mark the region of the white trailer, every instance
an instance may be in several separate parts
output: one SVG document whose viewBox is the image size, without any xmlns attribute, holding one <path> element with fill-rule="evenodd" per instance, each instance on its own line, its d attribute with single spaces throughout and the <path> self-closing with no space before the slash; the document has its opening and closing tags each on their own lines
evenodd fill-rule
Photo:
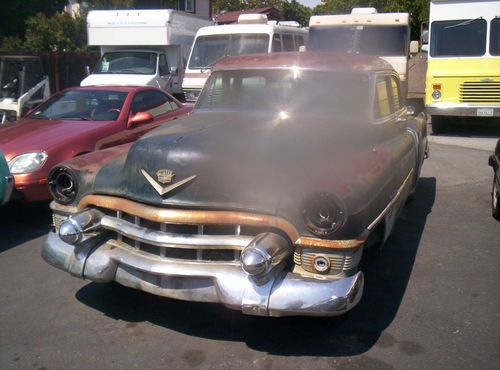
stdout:
<svg viewBox="0 0 500 370">
<path fill-rule="evenodd" d="M 284 22 L 268 21 L 267 15 L 259 14 L 244 14 L 239 17 L 237 24 L 219 25 L 204 27 L 199 30 L 196 36 L 186 69 L 186 74 L 182 85 L 187 101 L 194 104 L 211 72 L 211 67 L 224 57 L 234 55 L 288 51 L 298 51 L 300 47 L 304 45 L 307 40 L 308 32 L 296 22 Z"/>
<path fill-rule="evenodd" d="M 310 17 L 308 50 L 314 51 L 337 52 L 355 54 L 377 55 L 389 62 L 398 73 L 404 86 L 406 86 L 409 54 L 418 52 L 418 42 L 414 42 L 410 45 L 409 13 L 378 13 L 375 8 L 354 8 L 350 14 L 314 16 Z"/>
<path fill-rule="evenodd" d="M 201 27 L 212 24 L 212 21 L 183 12 L 169 9 L 152 9 L 148 10 L 101 10 L 88 12 L 87 21 L 88 44 L 101 47 L 101 57 L 92 73 L 81 82 L 81 86 L 110 85 L 147 85 L 156 86 L 175 94 L 180 94 L 185 65 L 192 44 L 197 31 Z"/>
</svg>

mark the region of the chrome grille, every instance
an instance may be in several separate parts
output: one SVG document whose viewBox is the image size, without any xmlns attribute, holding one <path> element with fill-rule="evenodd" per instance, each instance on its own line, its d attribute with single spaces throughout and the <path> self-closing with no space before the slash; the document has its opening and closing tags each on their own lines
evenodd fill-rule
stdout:
<svg viewBox="0 0 500 370">
<path fill-rule="evenodd" d="M 113 233 L 111 243 L 116 242 L 153 255 L 161 257 L 186 260 L 201 261 L 233 262 L 239 261 L 242 249 L 260 232 L 272 231 L 268 228 L 247 227 L 240 225 L 199 225 L 164 223 L 150 221 L 121 211 L 114 211 L 111 216 L 108 209 L 108 214 L 101 221 L 101 226 Z"/>
<path fill-rule="evenodd" d="M 308 249 L 296 250 L 294 253 L 294 261 L 296 265 L 300 265 L 302 269 L 309 272 L 318 273 L 314 267 L 314 259 L 318 256 L 322 256 L 328 259 L 330 263 L 330 268 L 328 272 L 330 274 L 337 274 L 350 271 L 356 268 L 360 260 L 362 248 L 358 248 L 354 250 L 336 251 L 331 251 L 312 249 Z"/>
<path fill-rule="evenodd" d="M 494 82 L 479 82 L 463 82 L 460 86 L 460 102 L 469 103 L 500 103 L 500 81 Z"/>
</svg>

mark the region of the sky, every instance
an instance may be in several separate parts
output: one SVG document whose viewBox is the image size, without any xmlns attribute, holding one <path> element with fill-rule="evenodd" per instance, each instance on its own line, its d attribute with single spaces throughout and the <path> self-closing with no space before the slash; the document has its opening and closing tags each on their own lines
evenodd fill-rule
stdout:
<svg viewBox="0 0 500 370">
<path fill-rule="evenodd" d="M 296 0 L 300 3 L 311 8 L 313 8 L 317 5 L 321 3 L 321 0 Z"/>
</svg>

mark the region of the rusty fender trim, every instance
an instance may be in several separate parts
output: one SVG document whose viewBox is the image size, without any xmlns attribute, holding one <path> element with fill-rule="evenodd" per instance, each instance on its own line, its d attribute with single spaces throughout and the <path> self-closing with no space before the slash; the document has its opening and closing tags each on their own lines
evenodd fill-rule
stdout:
<svg viewBox="0 0 500 370">
<path fill-rule="evenodd" d="M 349 240 L 331 240 L 309 237 L 300 235 L 296 228 L 288 221 L 280 217 L 253 213 L 233 211 L 220 211 L 192 210 L 165 208 L 159 208 L 122 198 L 103 195 L 86 195 L 80 202 L 77 207 L 77 211 L 81 211 L 91 206 L 93 206 L 120 211 L 155 222 L 176 223 L 186 224 L 225 225 L 266 226 L 282 230 L 296 246 L 332 249 L 347 249 L 356 248 L 364 244 L 365 238 Z"/>
</svg>

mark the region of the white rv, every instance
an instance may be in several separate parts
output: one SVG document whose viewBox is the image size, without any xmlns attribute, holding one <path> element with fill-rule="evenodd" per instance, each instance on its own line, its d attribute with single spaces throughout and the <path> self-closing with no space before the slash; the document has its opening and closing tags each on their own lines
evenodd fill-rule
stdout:
<svg viewBox="0 0 500 370">
<path fill-rule="evenodd" d="M 309 37 L 307 49 L 311 51 L 337 52 L 355 54 L 377 55 L 389 62 L 398 73 L 404 86 L 406 85 L 408 68 L 409 50 L 413 53 L 418 52 L 418 42 L 413 42 L 410 48 L 409 13 L 378 13 L 375 8 L 353 8 L 351 14 L 312 16 L 309 23 Z"/>
<path fill-rule="evenodd" d="M 186 68 L 182 86 L 186 97 L 186 102 L 195 102 L 210 74 L 211 67 L 224 57 L 245 54 L 287 51 L 298 51 L 300 46 L 305 45 L 308 33 L 305 29 L 300 28 L 297 22 L 282 22 L 268 21 L 267 16 L 260 14 L 244 14 L 239 17 L 237 24 L 221 25 L 200 28 L 196 36 Z"/>
<path fill-rule="evenodd" d="M 212 24 L 210 20 L 198 17 L 184 12 L 167 9 L 157 9 L 153 10 L 102 10 L 89 12 L 87 20 L 88 44 L 101 47 L 101 57 L 91 74 L 81 82 L 81 86 L 108 85 L 147 85 L 156 86 L 175 94 L 181 93 L 181 86 L 185 63 L 198 28 Z"/>
</svg>

